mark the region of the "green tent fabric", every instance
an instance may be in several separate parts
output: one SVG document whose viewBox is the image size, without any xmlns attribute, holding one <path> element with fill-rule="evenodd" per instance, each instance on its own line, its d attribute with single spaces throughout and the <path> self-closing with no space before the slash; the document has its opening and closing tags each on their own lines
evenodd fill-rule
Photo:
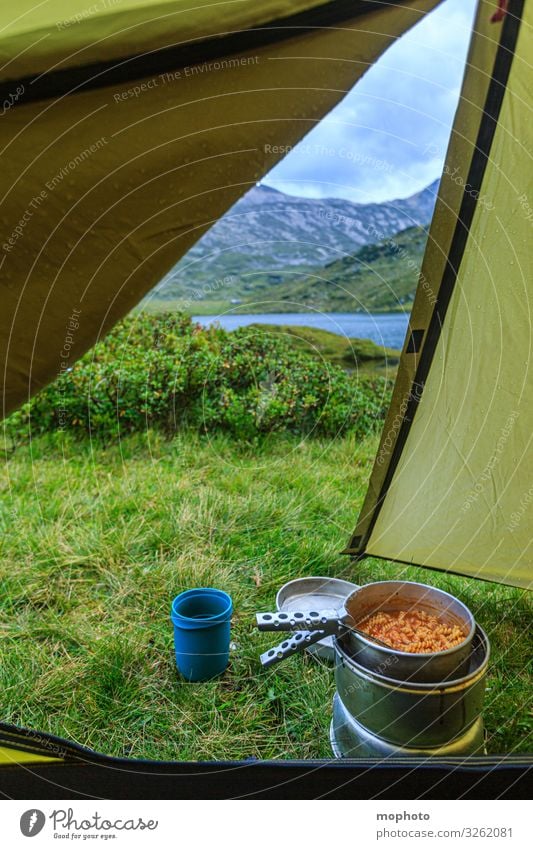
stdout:
<svg viewBox="0 0 533 849">
<path fill-rule="evenodd" d="M 528 588 L 533 585 L 533 548 L 531 530 L 533 463 L 531 417 L 533 406 L 531 303 L 533 296 L 530 231 L 533 214 L 527 186 L 531 168 L 533 102 L 528 62 L 533 16 L 532 3 L 512 2 L 502 25 L 491 23 L 492 3 L 480 2 L 462 93 L 451 139 L 393 400 L 385 425 L 365 504 L 348 551 L 358 556 L 374 555 Z"/>
</svg>

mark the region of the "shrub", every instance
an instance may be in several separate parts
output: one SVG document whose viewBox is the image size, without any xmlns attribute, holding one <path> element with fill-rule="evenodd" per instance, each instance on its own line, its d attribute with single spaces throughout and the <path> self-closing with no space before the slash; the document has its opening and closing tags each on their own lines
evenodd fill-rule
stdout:
<svg viewBox="0 0 533 849">
<path fill-rule="evenodd" d="M 340 368 L 295 350 L 281 334 L 262 331 L 256 327 L 227 332 L 217 327 L 204 329 L 182 314 L 131 316 L 118 324 L 108 336 L 76 363 L 70 371 L 44 389 L 30 402 L 5 421 L 6 432 L 15 442 L 47 431 L 68 430 L 108 440 L 127 433 L 155 427 L 170 436 L 184 426 L 206 431 L 224 430 L 243 440 L 278 431 L 287 431 L 301 435 L 333 436 L 349 432 L 362 436 L 373 430 L 383 420 L 390 398 L 390 384 L 382 378 L 357 378 Z"/>
</svg>

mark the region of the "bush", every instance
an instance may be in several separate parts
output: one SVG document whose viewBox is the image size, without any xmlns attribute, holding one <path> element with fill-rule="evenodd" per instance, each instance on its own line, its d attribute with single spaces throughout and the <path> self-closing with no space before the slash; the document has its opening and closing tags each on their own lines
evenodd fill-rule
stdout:
<svg viewBox="0 0 533 849">
<path fill-rule="evenodd" d="M 332 436 L 349 432 L 362 436 L 372 431 L 383 420 L 390 398 L 390 384 L 382 378 L 355 378 L 339 368 L 294 350 L 281 334 L 262 331 L 256 327 L 227 332 L 217 327 L 204 329 L 182 314 L 132 316 L 119 323 L 105 339 L 78 361 L 70 371 L 40 392 L 33 400 L 5 421 L 6 432 L 16 442 L 38 433 L 67 430 L 108 439 L 149 428 L 157 428 L 170 436 L 183 426 L 206 431 L 224 430 L 243 440 L 278 431 L 287 431 L 300 435 Z"/>
</svg>

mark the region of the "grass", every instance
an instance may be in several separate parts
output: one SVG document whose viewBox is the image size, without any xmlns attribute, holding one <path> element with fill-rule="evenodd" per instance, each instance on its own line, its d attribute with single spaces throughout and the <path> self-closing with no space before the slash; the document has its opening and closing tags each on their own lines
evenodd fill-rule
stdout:
<svg viewBox="0 0 533 849">
<path fill-rule="evenodd" d="M 399 576 L 429 582 L 460 595 L 488 631 L 493 646 L 485 714 L 490 753 L 531 750 L 531 726 L 528 722 L 527 630 L 530 612 L 524 591 L 371 560 L 355 565 L 338 553 L 352 530 L 365 490 L 376 444 L 373 438 L 359 445 L 351 438 L 329 442 L 280 437 L 251 448 L 220 436 L 210 439 L 184 434 L 169 442 L 154 433 L 130 438 L 108 449 L 54 435 L 19 448 L 6 459 L 2 480 L 0 574 L 1 610 L 0 707 L 3 720 L 64 736 L 106 753 L 151 758 L 192 759 L 330 757 L 328 733 L 334 684 L 331 669 L 307 656 L 297 656 L 269 670 L 262 670 L 257 657 L 273 640 L 253 630 L 254 611 L 272 609 L 278 586 L 299 575 L 335 575 L 359 582 Z M 186 587 L 212 584 L 232 593 L 235 608 L 230 667 L 219 681 L 191 686 L 180 681 L 174 669 L 169 611 L 171 598 Z"/>
<path fill-rule="evenodd" d="M 412 304 L 414 290 L 411 285 L 412 290 L 405 299 L 406 304 L 400 302 L 392 295 L 388 305 L 369 308 L 353 295 L 341 295 L 337 298 L 331 297 L 326 304 L 315 299 L 299 300 L 287 294 L 285 300 L 268 299 L 266 293 L 261 297 L 254 297 L 236 304 L 227 299 L 226 300 L 203 298 L 201 300 L 193 298 L 157 298 L 149 295 L 134 311 L 152 314 L 158 314 L 170 312 L 183 312 L 191 316 L 252 315 L 283 314 L 300 313 L 309 310 L 314 314 L 318 310 L 328 313 L 346 313 L 377 314 L 406 313 Z M 325 273 L 317 279 L 323 285 Z M 396 282 L 405 282 L 403 277 Z"/>
<path fill-rule="evenodd" d="M 231 314 L 240 312 L 245 314 L 249 311 L 250 307 L 246 310 L 231 304 L 229 300 L 211 300 L 207 299 L 201 300 L 186 299 L 180 298 L 160 299 L 149 295 L 134 311 L 151 314 L 157 314 L 171 312 L 183 312 L 190 315 L 207 316 L 213 316 L 223 315 L 227 313 Z"/>
</svg>

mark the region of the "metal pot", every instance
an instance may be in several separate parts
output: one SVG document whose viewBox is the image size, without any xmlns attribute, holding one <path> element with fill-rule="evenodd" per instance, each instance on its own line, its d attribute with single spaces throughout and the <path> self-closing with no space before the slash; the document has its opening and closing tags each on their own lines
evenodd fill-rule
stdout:
<svg viewBox="0 0 533 849">
<path fill-rule="evenodd" d="M 411 653 L 389 648 L 377 643 L 359 631 L 347 631 L 347 650 L 358 663 L 370 670 L 383 671 L 393 667 L 395 678 L 403 680 L 429 682 L 459 677 L 466 672 L 472 641 L 476 627 L 474 617 L 465 605 L 449 593 L 424 584 L 402 581 L 384 581 L 364 585 L 347 597 L 344 603 L 346 614 L 357 624 L 375 612 L 393 612 L 415 608 L 436 616 L 449 623 L 461 625 L 465 634 L 463 642 L 447 650 L 431 653 Z"/>
<path fill-rule="evenodd" d="M 371 671 L 355 661 L 351 654 L 351 638 L 338 638 L 335 643 L 336 657 L 335 675 L 338 695 L 349 715 L 368 730 L 392 744 L 409 747 L 434 747 L 445 744 L 465 732 L 480 716 L 483 704 L 486 673 L 490 651 L 488 638 L 478 625 L 469 656 L 467 674 L 456 679 L 439 682 L 409 682 L 396 678 L 395 665 L 390 664 L 387 675 Z"/>
<path fill-rule="evenodd" d="M 258 630 L 283 632 L 299 630 L 299 635 L 290 637 L 261 656 L 262 665 L 268 666 L 331 634 L 345 635 L 347 651 L 362 665 L 371 670 L 387 669 L 394 662 L 395 677 L 411 681 L 441 681 L 461 675 L 465 670 L 475 629 L 475 621 L 468 608 L 452 595 L 427 585 L 412 582 L 384 581 L 364 585 L 348 595 L 339 609 L 261 613 L 256 615 Z M 466 636 L 461 643 L 445 651 L 430 653 L 412 653 L 400 651 L 379 643 L 357 629 L 360 622 L 376 611 L 391 612 L 414 608 L 421 609 L 453 624 L 460 624 Z"/>
<path fill-rule="evenodd" d="M 481 716 L 465 731 L 461 735 L 446 743 L 436 747 L 416 747 L 395 745 L 372 733 L 350 715 L 336 693 L 333 704 L 333 716 L 330 729 L 330 740 L 333 753 L 335 758 L 372 757 L 382 759 L 404 757 L 418 758 L 430 756 L 439 758 L 475 755 L 484 753 L 484 729 L 483 720 Z"/>
</svg>

